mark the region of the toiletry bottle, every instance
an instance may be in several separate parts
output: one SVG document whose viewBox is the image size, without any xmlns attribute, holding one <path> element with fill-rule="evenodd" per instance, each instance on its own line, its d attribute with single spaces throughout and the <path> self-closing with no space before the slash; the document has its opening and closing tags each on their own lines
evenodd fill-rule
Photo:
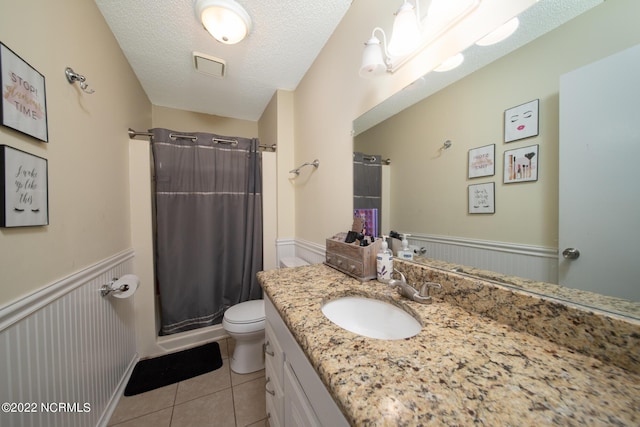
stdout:
<svg viewBox="0 0 640 427">
<path fill-rule="evenodd" d="M 407 238 L 411 234 L 403 234 L 402 237 L 402 248 L 398 253 L 398 258 L 405 260 L 413 260 L 414 255 L 413 251 L 409 248 L 409 244 Z"/>
<path fill-rule="evenodd" d="M 382 236 L 383 241 L 381 244 L 381 248 L 377 255 L 376 259 L 377 267 L 377 280 L 383 283 L 388 283 L 391 278 L 391 275 L 393 271 L 393 256 L 392 252 L 388 248 L 388 244 L 386 240 L 387 236 Z"/>
</svg>

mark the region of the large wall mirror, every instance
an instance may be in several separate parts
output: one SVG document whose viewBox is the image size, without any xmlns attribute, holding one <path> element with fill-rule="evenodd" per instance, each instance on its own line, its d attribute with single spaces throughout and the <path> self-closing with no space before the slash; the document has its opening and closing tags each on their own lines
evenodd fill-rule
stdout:
<svg viewBox="0 0 640 427">
<path fill-rule="evenodd" d="M 593 4 L 560 23 L 556 21 L 547 27 L 540 22 L 522 20 L 520 31 L 527 33 L 529 26 L 544 27 L 546 34 L 535 34 L 515 48 L 507 46 L 502 56 L 494 55 L 487 64 L 479 61 L 446 77 L 432 72 L 354 121 L 354 152 L 390 159 L 388 189 L 383 204 L 382 232 L 391 230 L 413 234 L 409 241 L 417 247 L 428 247 L 425 257 L 415 259 L 442 268 L 470 266 L 499 273 L 491 276 L 512 285 L 574 302 L 640 319 L 640 277 L 632 273 L 623 294 L 613 296 L 607 278 L 613 269 L 633 272 L 638 259 L 621 259 L 611 263 L 590 260 L 587 254 L 579 262 L 596 265 L 601 278 L 584 292 L 548 283 L 562 283 L 567 273 L 564 266 L 572 260 L 563 258 L 562 226 L 559 214 L 563 201 L 590 198 L 594 204 L 600 203 L 591 188 L 579 186 L 570 198 L 560 192 L 562 162 L 572 162 L 561 150 L 561 80 L 564 75 L 640 44 L 633 17 L 640 15 L 640 4 L 631 0 L 616 0 Z M 535 101 L 538 115 L 537 130 L 532 136 L 505 142 L 505 116 L 521 105 Z M 536 178 L 509 181 L 506 158 L 511 153 L 527 153 L 535 151 L 537 158 Z M 469 160 L 478 148 L 491 147 L 494 174 L 470 178 Z M 479 184 L 480 189 L 493 184 L 492 211 L 475 213 L 469 207 L 469 194 Z M 640 230 L 640 207 L 623 203 L 610 206 L 609 213 L 623 209 L 638 212 L 625 227 Z M 639 187 L 623 180 L 619 187 L 624 188 L 628 199 L 640 199 Z M 471 57 L 482 56 L 474 45 L 469 52 Z M 547 4 L 581 3 L 540 1 Z M 617 164 L 602 163 L 614 171 Z M 590 230 L 582 228 L 581 235 L 592 234 Z M 598 229 L 610 227 L 602 220 Z M 606 189 L 596 189 L 602 194 L 610 192 Z M 458 258 L 458 252 L 465 252 L 464 258 Z M 639 240 L 628 244 L 638 246 Z"/>
</svg>

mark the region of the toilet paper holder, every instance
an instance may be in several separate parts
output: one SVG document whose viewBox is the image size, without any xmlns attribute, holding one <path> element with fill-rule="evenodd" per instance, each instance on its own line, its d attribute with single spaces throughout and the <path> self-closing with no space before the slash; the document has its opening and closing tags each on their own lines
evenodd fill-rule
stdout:
<svg viewBox="0 0 640 427">
<path fill-rule="evenodd" d="M 102 297 L 105 297 L 112 293 L 116 297 L 123 298 L 127 297 L 134 292 L 137 288 L 139 281 L 138 277 L 134 275 L 126 275 L 121 278 L 113 278 L 112 281 L 107 284 L 102 285 L 100 288 L 100 293 Z"/>
</svg>

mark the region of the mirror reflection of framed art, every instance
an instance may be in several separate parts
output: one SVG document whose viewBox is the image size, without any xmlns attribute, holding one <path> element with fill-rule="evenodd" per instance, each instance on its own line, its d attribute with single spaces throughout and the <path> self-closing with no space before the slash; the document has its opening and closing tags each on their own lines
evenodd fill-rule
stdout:
<svg viewBox="0 0 640 427">
<path fill-rule="evenodd" d="M 495 144 L 491 144 L 486 146 L 470 149 L 468 153 L 468 178 L 474 178 L 486 176 L 491 176 L 495 175 Z"/>
<path fill-rule="evenodd" d="M 504 153 L 504 184 L 519 182 L 537 181 L 538 177 L 538 145 L 534 145 L 512 150 L 506 150 Z"/>
<path fill-rule="evenodd" d="M 468 185 L 468 212 L 471 214 L 495 214 L 495 182 L 491 182 L 487 183 Z"/>
<path fill-rule="evenodd" d="M 539 98 L 523 104 L 506 110 L 504 114 L 504 142 L 507 143 L 539 135 Z"/>
</svg>

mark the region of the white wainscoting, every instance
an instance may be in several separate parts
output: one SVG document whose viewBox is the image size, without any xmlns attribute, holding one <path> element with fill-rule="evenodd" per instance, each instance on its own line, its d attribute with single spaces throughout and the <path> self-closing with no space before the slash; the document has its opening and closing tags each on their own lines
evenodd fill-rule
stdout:
<svg viewBox="0 0 640 427">
<path fill-rule="evenodd" d="M 412 235 L 408 240 L 410 245 L 426 249 L 425 257 L 427 257 L 505 274 L 527 278 L 538 281 L 557 283 L 557 249 L 510 243 L 431 235 Z"/>
<path fill-rule="evenodd" d="M 99 291 L 100 286 L 115 278 L 132 272 L 133 251 L 129 250 L 121 253 L 54 283 L 0 310 L 0 403 L 14 403 L 15 412 L 0 411 L 0 426 L 62 426 L 66 427 L 106 425 L 130 374 L 137 361 L 132 299 L 102 298 Z M 25 414 L 25 408 L 34 411 Z"/>
<path fill-rule="evenodd" d="M 411 247 L 425 248 L 427 257 L 515 276 L 523 277 L 539 281 L 557 283 L 557 249 L 500 242 L 428 235 L 412 235 L 408 240 Z M 313 264 L 324 262 L 325 254 L 325 246 L 299 239 L 283 239 L 278 241 L 278 262 L 283 257 L 297 256 Z"/>
<path fill-rule="evenodd" d="M 316 264 L 324 262 L 325 258 L 325 246 L 302 240 L 290 238 L 291 239 L 278 239 L 276 243 L 277 251 L 278 266 L 280 266 L 280 259 L 288 257 L 298 257 L 312 264 Z"/>
</svg>

